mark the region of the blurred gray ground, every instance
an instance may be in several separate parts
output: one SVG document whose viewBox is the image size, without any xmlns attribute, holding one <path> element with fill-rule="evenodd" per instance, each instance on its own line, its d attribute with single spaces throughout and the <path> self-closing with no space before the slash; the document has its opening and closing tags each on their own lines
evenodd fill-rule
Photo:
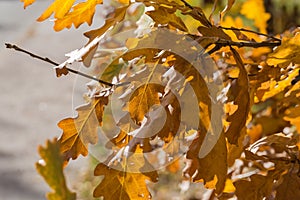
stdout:
<svg viewBox="0 0 300 200">
<path fill-rule="evenodd" d="M 64 61 L 64 54 L 83 45 L 86 41 L 82 35 L 82 31 L 89 29 L 85 26 L 80 31 L 72 29 L 63 31 L 58 33 L 52 30 L 52 22 L 37 23 L 35 20 L 52 1 L 38 1 L 23 11 L 23 5 L 19 1 L 6 0 L 8 1 L 0 1 L 0 90 L 1 94 L 0 103 L 1 108 L 0 117 L 0 200 L 38 200 L 45 199 L 44 194 L 50 190 L 41 177 L 36 173 L 34 164 L 39 158 L 37 151 L 38 145 L 45 144 L 46 139 L 51 139 L 60 135 L 61 131 L 56 125 L 58 121 L 65 117 L 73 114 L 72 101 L 74 80 L 75 82 L 77 76 L 71 75 L 57 79 L 51 65 L 32 58 L 19 52 L 6 49 L 4 43 L 8 42 L 12 43 L 43 56 L 46 56 L 58 62 Z M 68 167 L 67 170 L 71 171 L 77 170 Z"/>
</svg>

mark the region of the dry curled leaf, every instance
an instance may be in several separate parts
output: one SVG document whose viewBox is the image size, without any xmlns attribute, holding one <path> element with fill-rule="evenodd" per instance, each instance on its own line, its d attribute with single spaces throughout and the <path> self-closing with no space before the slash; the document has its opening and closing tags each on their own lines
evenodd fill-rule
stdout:
<svg viewBox="0 0 300 200">
<path fill-rule="evenodd" d="M 237 144 L 239 138 L 242 132 L 242 130 L 246 124 L 246 122 L 250 108 L 249 84 L 248 80 L 247 71 L 246 71 L 243 63 L 238 53 L 235 49 L 231 48 L 232 53 L 233 51 L 233 56 L 236 62 L 239 69 L 239 74 L 234 87 L 235 92 L 234 99 L 234 104 L 238 106 L 237 110 L 231 115 L 227 118 L 227 121 L 231 123 L 228 128 L 228 129 L 225 134 L 231 144 Z"/>
</svg>

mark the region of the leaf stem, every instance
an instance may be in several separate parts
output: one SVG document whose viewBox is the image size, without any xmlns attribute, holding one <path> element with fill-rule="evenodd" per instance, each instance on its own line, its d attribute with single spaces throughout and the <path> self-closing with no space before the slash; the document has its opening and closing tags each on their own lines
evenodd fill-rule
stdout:
<svg viewBox="0 0 300 200">
<path fill-rule="evenodd" d="M 33 53 L 23 49 L 15 45 L 7 43 L 5 43 L 7 49 L 13 49 L 17 51 L 22 52 L 26 54 L 27 54 L 32 57 L 49 63 L 55 66 L 59 66 L 59 63 L 57 63 L 46 57 L 42 57 Z M 73 69 L 66 67 L 65 67 L 69 72 L 85 77 L 89 79 L 91 79 L 103 84 L 111 87 L 115 86 L 114 84 L 101 80 L 89 75 Z"/>
</svg>

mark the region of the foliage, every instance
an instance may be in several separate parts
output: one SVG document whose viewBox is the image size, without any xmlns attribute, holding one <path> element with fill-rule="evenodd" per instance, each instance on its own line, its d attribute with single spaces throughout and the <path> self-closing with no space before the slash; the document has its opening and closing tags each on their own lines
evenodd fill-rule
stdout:
<svg viewBox="0 0 300 200">
<path fill-rule="evenodd" d="M 46 146 L 47 147 L 44 147 L 40 146 L 38 151 L 40 155 L 43 160 L 41 160 L 37 163 L 36 164 L 36 168 L 39 173 L 43 176 L 45 180 L 54 191 L 54 193 L 48 193 L 46 197 L 50 200 L 72 200 L 76 199 L 76 195 L 68 190 L 63 172 L 63 160 L 61 156 L 60 151 L 59 144 L 55 138 L 53 141 L 47 141 Z"/>
<path fill-rule="evenodd" d="M 103 23 L 99 28 L 83 33 L 90 41 L 80 49 L 70 52 L 68 60 L 55 67 L 58 76 L 70 72 L 69 65 L 75 62 L 83 62 L 85 66 L 95 65 L 90 75 L 98 78 L 99 82 L 92 81 L 88 86 L 88 91 L 85 97 L 87 104 L 77 108 L 78 117 L 64 119 L 57 124 L 64 131 L 58 142 L 47 142 L 47 148 L 38 150 L 47 164 L 44 166 L 37 164 L 37 169 L 60 197 L 52 198 L 49 194 L 48 199 L 71 199 L 75 197 L 66 189 L 62 173 L 55 180 L 52 175 L 54 171 L 61 172 L 63 164 L 57 151 L 58 145 L 65 165 L 72 159 L 76 159 L 79 155 L 86 156 L 89 152 L 88 144 L 98 144 L 99 134 L 107 137 L 106 146 L 110 154 L 95 167 L 95 175 L 104 177 L 94 191 L 94 197 L 104 197 L 104 199 L 147 199 L 152 197 L 147 185 L 159 181 L 158 169 L 162 167 L 173 173 L 182 170 L 182 181 L 203 182 L 206 188 L 212 190 L 212 197 L 223 199 L 235 197 L 239 199 L 300 199 L 300 181 L 299 139 L 300 127 L 299 96 L 300 92 L 299 73 L 299 29 L 289 30 L 276 37 L 267 35 L 267 22 L 271 15 L 265 11 L 263 0 L 246 0 L 239 4 L 233 0 L 228 1 L 220 16 L 213 12 L 210 18 L 206 18 L 206 12 L 199 7 L 191 5 L 196 1 L 174 0 L 140 0 L 132 1 L 124 0 L 110 1 L 103 4 L 103 0 L 88 0 L 77 3 L 73 0 L 56 0 L 39 16 L 38 21 L 47 20 L 53 13 L 54 21 L 54 30 L 58 31 L 73 26 L 77 28 L 84 23 L 91 25 L 97 6 L 104 12 Z M 107 128 L 104 117 L 114 118 L 112 104 L 124 113 L 114 122 L 117 132 Z M 25 8 L 34 2 L 33 0 L 22 0 Z M 240 12 L 228 13 L 236 6 L 240 8 Z M 109 53 L 102 53 L 103 48 L 114 49 Z M 169 160 L 182 160 L 174 164 Z M 102 132 L 97 131 L 103 125 Z M 129 34 L 128 30 L 135 30 Z M 183 162 L 185 168 L 180 167 Z"/>
</svg>

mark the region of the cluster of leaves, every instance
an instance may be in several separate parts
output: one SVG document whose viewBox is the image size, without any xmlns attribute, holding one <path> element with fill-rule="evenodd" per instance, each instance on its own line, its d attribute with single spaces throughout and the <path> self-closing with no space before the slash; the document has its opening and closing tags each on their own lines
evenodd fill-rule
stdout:
<svg viewBox="0 0 300 200">
<path fill-rule="evenodd" d="M 246 0 L 240 6 L 240 13 L 234 17 L 225 15 L 232 7 L 235 1 L 228 0 L 226 8 L 221 12 L 220 18 L 207 17 L 202 9 L 183 0 L 138 0 L 134 1 L 120 0 L 103 5 L 102 0 L 87 0 L 74 5 L 76 0 L 55 0 L 37 20 L 42 21 L 48 18 L 54 13 L 54 29 L 58 31 L 73 26 L 78 27 L 85 22 L 91 24 L 97 5 L 108 12 L 103 24 L 100 28 L 83 33 L 89 40 L 85 46 L 71 53 L 69 58 L 55 69 L 58 76 L 69 73 L 67 66 L 77 61 L 82 62 L 88 67 L 97 56 L 97 65 L 93 75 L 98 76 L 98 72 L 102 70 L 101 81 L 90 85 L 86 98 L 87 104 L 77 108 L 78 116 L 61 120 L 58 125 L 63 131 L 62 135 L 56 143 L 48 143 L 46 150 L 41 148 L 40 153 L 46 163 L 45 168 L 38 164 L 38 170 L 55 191 L 56 198 L 49 195 L 49 199 L 73 199 L 75 195 L 68 191 L 62 181 L 54 182 L 48 178 L 56 170 L 60 173 L 63 165 L 57 157 L 57 144 L 65 165 L 72 159 L 76 159 L 79 155 L 87 156 L 89 152 L 88 145 L 98 143 L 98 128 L 102 126 L 104 111 L 110 103 L 113 94 L 119 94 L 123 110 L 127 113 L 116 122 L 119 132 L 104 135 L 109 139 L 106 146 L 112 151 L 106 160 L 98 164 L 95 170 L 95 176 L 105 176 L 93 192 L 94 196 L 106 199 L 149 199 L 151 195 L 147 187 L 147 181 L 158 182 L 157 163 L 166 162 L 180 153 L 187 142 L 183 156 L 177 159 L 184 159 L 183 179 L 195 182 L 203 182 L 206 188 L 213 190 L 213 195 L 221 199 L 236 197 L 240 199 L 300 199 L 300 168 L 299 147 L 300 120 L 299 97 L 300 91 L 299 74 L 300 34 L 298 29 L 284 32 L 279 38 L 266 35 L 267 20 L 271 16 L 264 11 L 263 0 Z M 177 98 L 188 94 L 188 85 L 192 87 L 197 101 L 197 107 L 190 111 L 188 102 L 181 104 Z M 137 35 L 119 42 L 111 34 L 135 28 Z M 125 47 L 125 51 L 102 54 L 101 47 Z M 183 118 L 184 110 L 188 110 L 191 117 L 196 117 L 196 123 L 191 123 Z M 223 89 L 214 93 L 208 89 L 219 80 Z M 165 30 L 173 31 L 177 35 L 168 40 L 162 36 Z M 191 37 L 196 44 L 193 49 L 185 44 Z M 201 75 L 194 66 L 200 63 L 205 73 Z M 35 0 L 21 0 L 26 8 Z M 155 125 L 160 121 L 165 121 L 160 130 L 156 130 Z M 224 114 L 217 112 L 213 105 L 224 109 Z M 155 84 L 154 80 L 165 81 L 165 85 Z M 220 130 L 213 125 L 219 122 L 223 125 Z M 250 23 L 246 26 L 241 18 L 246 18 Z M 216 143 L 209 142 L 217 134 Z M 193 62 L 185 60 L 185 56 L 192 58 Z M 158 65 L 164 68 L 160 71 L 156 71 Z M 204 147 L 209 149 L 202 157 Z M 205 58 L 213 59 L 213 65 Z M 50 165 L 55 165 L 58 169 L 51 169 Z M 216 73 L 221 79 L 216 80 Z M 140 26 L 137 20 L 146 28 Z M 198 45 L 204 48 L 199 50 Z M 55 176 L 61 178 L 62 174 Z"/>
</svg>

